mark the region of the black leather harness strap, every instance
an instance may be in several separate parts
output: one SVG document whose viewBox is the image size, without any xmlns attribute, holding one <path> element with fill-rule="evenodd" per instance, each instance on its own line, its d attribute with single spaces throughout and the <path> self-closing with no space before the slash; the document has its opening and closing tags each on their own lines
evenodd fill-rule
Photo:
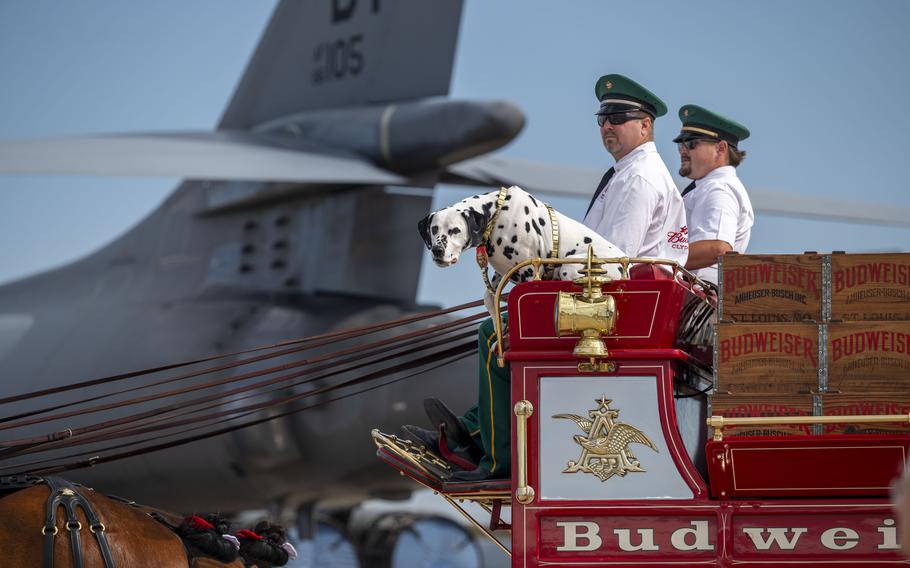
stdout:
<svg viewBox="0 0 910 568">
<path fill-rule="evenodd" d="M 57 509 L 62 505 L 66 512 L 66 522 L 65 526 L 69 533 L 70 537 L 74 568 L 83 568 L 83 560 L 80 533 L 83 527 L 77 516 L 77 508 L 81 507 L 88 522 L 90 532 L 94 534 L 99 546 L 104 563 L 105 568 L 116 568 L 105 533 L 105 527 L 96 514 L 91 504 L 79 491 L 74 485 L 67 481 L 56 477 L 47 477 L 43 479 L 51 491 L 46 504 L 45 521 L 41 531 L 44 536 L 44 568 L 53 568 L 54 560 L 54 539 L 58 532 L 56 524 Z"/>
</svg>

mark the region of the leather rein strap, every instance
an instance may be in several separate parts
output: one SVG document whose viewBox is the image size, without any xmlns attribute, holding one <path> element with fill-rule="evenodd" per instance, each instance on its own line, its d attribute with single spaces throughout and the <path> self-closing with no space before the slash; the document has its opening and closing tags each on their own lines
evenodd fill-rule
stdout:
<svg viewBox="0 0 910 568">
<path fill-rule="evenodd" d="M 61 505 L 65 508 L 67 521 L 65 527 L 69 531 L 72 551 L 74 568 L 83 568 L 82 550 L 79 533 L 82 529 L 82 524 L 78 520 L 76 512 L 77 507 L 81 507 L 89 524 L 90 531 L 94 534 L 103 558 L 105 568 L 116 568 L 105 533 L 105 527 L 95 513 L 91 504 L 79 491 L 74 485 L 67 481 L 56 477 L 47 477 L 43 479 L 51 491 L 46 504 L 44 525 L 41 531 L 44 536 L 44 568 L 53 568 L 54 562 L 54 539 L 58 532 L 56 521 L 57 510 Z"/>
<path fill-rule="evenodd" d="M 497 199 L 496 210 L 485 228 L 480 244 L 476 250 L 476 257 L 477 263 L 480 268 L 483 281 L 488 292 L 495 296 L 495 291 L 488 276 L 489 259 L 486 251 L 486 247 L 492 233 L 494 225 L 504 205 L 508 191 L 507 187 L 501 187 Z M 550 217 L 552 237 L 552 246 L 547 258 L 558 258 L 559 244 L 559 228 L 555 210 L 548 204 L 544 203 Z M 554 279 L 556 267 L 551 265 L 544 270 L 543 278 L 549 280 Z"/>
</svg>

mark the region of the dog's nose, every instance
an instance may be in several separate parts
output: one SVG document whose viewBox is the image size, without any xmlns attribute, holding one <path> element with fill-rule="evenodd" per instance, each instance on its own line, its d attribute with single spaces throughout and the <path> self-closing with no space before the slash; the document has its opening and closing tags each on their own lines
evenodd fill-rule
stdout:
<svg viewBox="0 0 910 568">
<path fill-rule="evenodd" d="M 431 252 L 434 257 L 441 257 L 444 251 L 442 247 L 438 246 L 435 246 L 431 248 Z"/>
</svg>

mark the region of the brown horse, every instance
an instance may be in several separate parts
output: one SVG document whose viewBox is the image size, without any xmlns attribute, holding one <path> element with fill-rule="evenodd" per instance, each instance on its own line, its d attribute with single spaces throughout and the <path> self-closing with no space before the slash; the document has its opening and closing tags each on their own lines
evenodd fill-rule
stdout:
<svg viewBox="0 0 910 568">
<path fill-rule="evenodd" d="M 0 498 L 0 547 L 3 565 L 21 568 L 70 568 L 78 566 L 72 541 L 77 541 L 82 567 L 87 568 L 113 568 L 110 563 L 117 568 L 152 566 L 163 568 L 244 568 L 242 560 L 225 563 L 201 554 L 194 555 L 176 533 L 163 522 L 180 525 L 181 517 L 155 511 L 161 520 L 156 520 L 150 515 L 154 510 L 121 503 L 84 487 L 76 488 L 65 482 L 53 492 L 49 481 L 19 490 Z M 48 499 L 57 496 L 71 497 L 74 489 L 89 507 L 53 503 Z M 45 558 L 46 546 L 53 550 L 51 563 Z M 51 510 L 56 517 L 53 523 L 45 524 Z M 102 548 L 107 548 L 110 562 L 105 564 Z"/>
</svg>

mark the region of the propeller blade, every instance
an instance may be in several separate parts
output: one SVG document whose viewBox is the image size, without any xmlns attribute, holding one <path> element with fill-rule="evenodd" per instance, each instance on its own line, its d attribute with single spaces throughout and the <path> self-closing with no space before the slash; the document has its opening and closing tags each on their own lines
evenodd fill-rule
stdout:
<svg viewBox="0 0 910 568">
<path fill-rule="evenodd" d="M 176 177 L 188 179 L 382 185 L 402 183 L 404 178 L 379 168 L 359 157 L 309 145 L 301 141 L 245 132 L 218 131 L 84 136 L 59 138 L 0 141 L 0 174 L 68 175 L 143 177 Z"/>
<path fill-rule="evenodd" d="M 490 156 L 471 159 L 450 166 L 440 181 L 444 183 L 474 185 L 503 186 L 518 185 L 532 193 L 578 196 L 590 198 L 604 172 L 597 169 L 536 162 L 498 156 Z M 831 221 L 910 227 L 910 208 L 854 201 L 818 197 L 747 187 L 753 207 L 756 211 L 767 214 Z"/>
</svg>

